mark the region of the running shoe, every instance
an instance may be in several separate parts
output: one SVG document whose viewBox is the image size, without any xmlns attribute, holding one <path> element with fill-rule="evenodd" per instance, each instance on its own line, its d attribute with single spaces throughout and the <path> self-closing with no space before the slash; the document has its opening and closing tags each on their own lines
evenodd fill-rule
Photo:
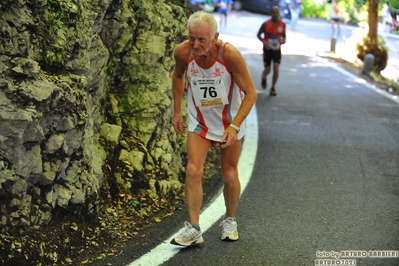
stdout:
<svg viewBox="0 0 399 266">
<path fill-rule="evenodd" d="M 236 222 L 234 218 L 230 217 L 227 217 L 227 218 L 223 220 L 220 224 L 220 225 L 222 228 L 222 233 L 221 240 L 228 241 L 233 241 L 238 240 L 237 222 Z"/>
<path fill-rule="evenodd" d="M 190 223 L 186 221 L 183 229 L 179 235 L 173 239 L 172 239 L 170 243 L 176 245 L 185 246 L 189 246 L 203 243 L 203 240 L 201 231 L 194 228 Z"/>
<path fill-rule="evenodd" d="M 263 76 L 261 82 L 261 87 L 264 89 L 266 89 L 267 85 L 267 81 L 265 77 L 264 79 Z"/>
</svg>

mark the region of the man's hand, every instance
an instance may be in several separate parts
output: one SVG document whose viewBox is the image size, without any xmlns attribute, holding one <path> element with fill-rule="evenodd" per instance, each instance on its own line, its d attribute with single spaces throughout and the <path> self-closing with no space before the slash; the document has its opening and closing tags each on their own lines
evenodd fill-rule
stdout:
<svg viewBox="0 0 399 266">
<path fill-rule="evenodd" d="M 220 143 L 222 149 L 233 146 L 236 143 L 237 139 L 237 134 L 238 132 L 233 128 L 229 126 L 230 127 L 227 127 L 222 137 L 222 139 Z"/>
<path fill-rule="evenodd" d="M 172 118 L 172 124 L 176 133 L 181 134 L 183 133 L 186 128 L 187 127 L 183 121 L 183 116 L 180 114 L 174 114 Z"/>
<path fill-rule="evenodd" d="M 265 39 L 262 41 L 265 49 L 270 49 L 270 47 L 267 40 Z"/>
</svg>

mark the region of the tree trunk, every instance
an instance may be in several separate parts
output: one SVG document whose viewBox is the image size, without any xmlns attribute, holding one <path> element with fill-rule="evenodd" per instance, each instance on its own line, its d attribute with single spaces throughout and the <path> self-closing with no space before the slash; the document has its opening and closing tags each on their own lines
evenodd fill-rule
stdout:
<svg viewBox="0 0 399 266">
<path fill-rule="evenodd" d="M 376 43 L 378 27 L 378 4 L 379 0 L 369 0 L 368 3 L 368 23 L 369 27 L 368 36 L 370 39 L 371 40 L 375 40 L 375 44 Z"/>
</svg>

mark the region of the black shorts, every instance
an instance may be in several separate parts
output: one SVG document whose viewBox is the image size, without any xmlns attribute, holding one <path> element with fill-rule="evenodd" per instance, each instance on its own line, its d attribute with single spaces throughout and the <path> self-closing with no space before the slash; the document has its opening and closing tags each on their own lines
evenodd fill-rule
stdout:
<svg viewBox="0 0 399 266">
<path fill-rule="evenodd" d="M 263 48 L 263 56 L 264 66 L 271 66 L 271 62 L 277 63 L 280 64 L 281 62 L 282 55 L 281 54 L 281 50 L 277 50 L 267 49 Z"/>
</svg>

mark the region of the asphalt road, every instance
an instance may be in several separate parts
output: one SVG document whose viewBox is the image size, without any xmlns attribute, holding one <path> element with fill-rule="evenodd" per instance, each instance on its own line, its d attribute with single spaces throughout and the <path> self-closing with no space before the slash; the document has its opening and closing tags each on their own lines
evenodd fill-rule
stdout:
<svg viewBox="0 0 399 266">
<path fill-rule="evenodd" d="M 267 91 L 260 89 L 260 77 L 262 69 L 261 56 L 252 45 L 252 40 L 247 40 L 247 47 L 242 49 L 259 93 L 256 105 L 257 121 L 257 153 L 250 180 L 242 194 L 237 214 L 240 237 L 239 242 L 220 242 L 220 229 L 217 221 L 203 234 L 205 241 L 201 246 L 186 248 L 166 247 L 174 256 L 161 264 L 166 266 L 173 265 L 273 265 L 277 266 L 318 265 L 318 260 L 331 260 L 333 254 L 340 254 L 339 262 L 344 265 L 394 266 L 399 264 L 399 101 L 375 89 L 341 69 L 313 55 L 284 54 L 276 97 L 269 96 Z M 123 255 L 111 258 L 95 265 L 144 265 L 134 261 L 162 242 L 182 226 L 185 216 L 184 210 L 143 233 L 145 237 L 130 244 Z M 146 266 L 160 265 L 150 259 Z M 374 256 L 393 256 L 394 258 L 370 257 Z M 231 38 L 232 43 L 240 40 Z M 218 217 L 224 213 L 214 213 Z M 373 253 L 368 251 L 383 251 Z"/>
<path fill-rule="evenodd" d="M 344 251 L 399 250 L 399 126 L 398 103 L 388 99 L 354 80 L 316 60 L 305 56 L 285 56 L 277 97 L 271 97 L 266 93 L 259 94 L 257 109 L 259 128 L 259 140 L 257 157 L 251 180 L 241 198 L 238 215 L 241 240 L 233 243 L 226 243 L 219 240 L 220 229 L 217 224 L 209 229 L 204 235 L 205 242 L 201 247 L 184 249 L 162 265 L 315 265 L 315 260 L 322 255 L 316 251 Z M 399 258 L 360 258 L 349 256 L 345 262 L 360 265 L 399 265 Z M 259 80 L 260 71 L 251 69 L 255 80 Z M 250 56 L 247 60 L 257 60 L 257 56 Z"/>
</svg>

